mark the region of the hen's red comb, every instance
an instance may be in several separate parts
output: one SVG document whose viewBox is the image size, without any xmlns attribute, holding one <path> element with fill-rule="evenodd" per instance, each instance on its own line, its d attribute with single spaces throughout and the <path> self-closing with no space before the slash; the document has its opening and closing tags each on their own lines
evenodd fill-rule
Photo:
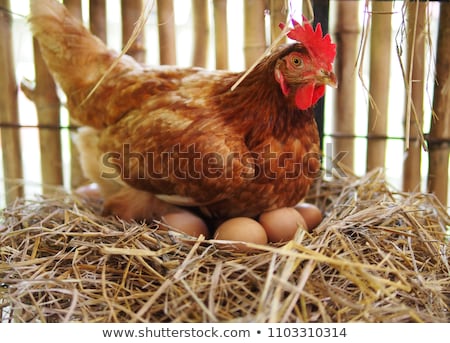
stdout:
<svg viewBox="0 0 450 343">
<path fill-rule="evenodd" d="M 303 25 L 300 25 L 296 20 L 292 19 L 293 28 L 288 31 L 287 36 L 292 39 L 302 43 L 314 56 L 323 60 L 323 61 L 331 66 L 336 54 L 336 45 L 332 43 L 329 33 L 322 37 L 322 30 L 320 22 L 316 27 L 315 31 L 304 16 L 303 19 Z M 280 28 L 283 30 L 286 24 L 280 23 Z"/>
</svg>

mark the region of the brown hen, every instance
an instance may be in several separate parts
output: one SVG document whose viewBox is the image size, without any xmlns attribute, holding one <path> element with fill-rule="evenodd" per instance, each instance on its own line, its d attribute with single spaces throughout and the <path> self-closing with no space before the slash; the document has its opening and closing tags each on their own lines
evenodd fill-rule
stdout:
<svg viewBox="0 0 450 343">
<path fill-rule="evenodd" d="M 264 211 L 297 204 L 304 197 L 320 170 L 319 138 L 312 107 L 323 94 L 325 84 L 335 86 L 336 80 L 331 68 L 335 53 L 335 46 L 327 35 L 323 37 L 319 26 L 315 32 L 307 22 L 301 25 L 293 20 L 294 27 L 287 33 L 295 42 L 278 48 L 262 60 L 234 90 L 230 90 L 243 73 L 163 66 L 152 68 L 140 65 L 128 56 L 122 56 L 113 68 L 108 70 L 118 58 L 118 54 L 110 50 L 68 13 L 64 6 L 53 0 L 32 0 L 29 20 L 33 34 L 39 42 L 43 56 L 51 72 L 66 94 L 71 117 L 83 126 L 78 139 L 83 168 L 87 176 L 99 185 L 105 196 L 105 210 L 128 219 L 151 218 L 164 213 L 170 205 L 195 206 L 207 217 L 224 218 L 239 216 L 254 217 Z M 90 93 L 104 75 L 105 76 L 94 92 Z"/>
</svg>

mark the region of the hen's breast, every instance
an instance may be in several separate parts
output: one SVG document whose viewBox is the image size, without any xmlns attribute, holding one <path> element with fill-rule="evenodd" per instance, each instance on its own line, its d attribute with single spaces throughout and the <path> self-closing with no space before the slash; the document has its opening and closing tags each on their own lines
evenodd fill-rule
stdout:
<svg viewBox="0 0 450 343">
<path fill-rule="evenodd" d="M 254 170 L 253 174 L 245 175 L 245 182 L 235 187 L 226 199 L 208 206 L 204 211 L 214 217 L 256 216 L 265 211 L 282 207 L 294 206 L 305 197 L 311 185 L 320 175 L 320 168 L 321 154 L 319 148 L 319 138 L 314 123 L 312 128 L 306 128 L 305 136 L 299 137 L 293 137 L 283 142 L 274 138 L 268 139 L 252 149 L 244 156 L 240 156 L 243 164 Z"/>
</svg>

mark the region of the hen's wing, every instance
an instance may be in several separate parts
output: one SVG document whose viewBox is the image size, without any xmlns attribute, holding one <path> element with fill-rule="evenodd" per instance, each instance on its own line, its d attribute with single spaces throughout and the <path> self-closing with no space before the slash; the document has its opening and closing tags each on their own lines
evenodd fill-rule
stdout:
<svg viewBox="0 0 450 343">
<path fill-rule="evenodd" d="M 122 180 L 133 187 L 160 195 L 164 200 L 182 205 L 204 205 L 227 198 L 235 190 L 243 186 L 254 174 L 249 152 L 243 137 L 226 125 L 218 116 L 214 116 L 214 109 L 202 108 L 194 101 L 187 107 L 185 103 L 178 106 L 169 106 L 156 109 L 150 112 L 143 107 L 130 112 L 116 123 L 105 128 L 100 134 L 99 148 L 103 153 L 102 163 L 115 167 Z"/>
</svg>

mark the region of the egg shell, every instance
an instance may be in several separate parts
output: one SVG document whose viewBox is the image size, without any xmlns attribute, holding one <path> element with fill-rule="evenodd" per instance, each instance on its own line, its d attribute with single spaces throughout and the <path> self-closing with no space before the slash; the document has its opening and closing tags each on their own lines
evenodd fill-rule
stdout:
<svg viewBox="0 0 450 343">
<path fill-rule="evenodd" d="M 87 200 L 99 200 L 103 197 L 102 196 L 99 186 L 95 183 L 91 183 L 91 184 L 84 185 L 77 188 L 75 191 L 76 194 Z"/>
<path fill-rule="evenodd" d="M 178 211 L 165 214 L 162 218 L 162 222 L 168 225 L 172 229 L 189 235 L 194 237 L 198 237 L 202 235 L 208 238 L 209 234 L 208 228 L 204 221 L 199 217 L 190 212 L 186 211 Z"/>
<path fill-rule="evenodd" d="M 245 242 L 259 244 L 267 244 L 268 240 L 266 232 L 262 225 L 255 220 L 247 217 L 237 217 L 225 221 L 219 225 L 215 232 L 214 239 L 219 240 L 235 241 L 238 243 L 228 244 L 220 244 L 221 247 L 237 251 L 251 251 L 252 249 L 245 245 L 237 242 Z"/>
<path fill-rule="evenodd" d="M 312 230 L 320 224 L 323 219 L 323 217 L 322 213 L 318 207 L 314 205 L 307 203 L 303 203 L 296 205 L 295 208 L 303 217 L 306 223 L 309 232 L 310 231 Z"/>
<path fill-rule="evenodd" d="M 299 227 L 306 228 L 307 227 L 305 221 L 299 212 L 295 209 L 291 207 L 286 207 L 262 213 L 259 217 L 259 221 L 266 231 L 269 241 L 274 243 L 281 242 L 285 242 L 293 239 Z"/>
</svg>

